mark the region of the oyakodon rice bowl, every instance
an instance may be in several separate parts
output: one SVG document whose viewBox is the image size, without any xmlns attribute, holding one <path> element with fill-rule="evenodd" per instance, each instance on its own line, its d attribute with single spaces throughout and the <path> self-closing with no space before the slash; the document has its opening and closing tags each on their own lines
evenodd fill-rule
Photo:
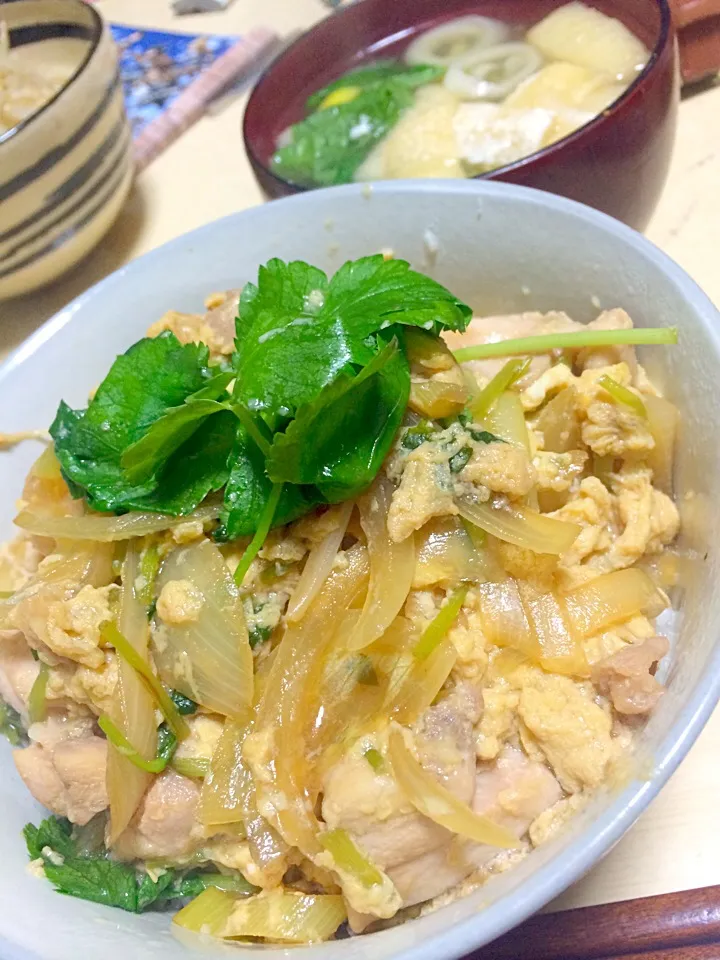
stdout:
<svg viewBox="0 0 720 960">
<path fill-rule="evenodd" d="M 20 537 L 5 552 L 2 662 L 8 733 L 21 741 L 14 760 L 26 786 L 55 816 L 25 831 L 32 869 L 62 892 L 135 912 L 173 909 L 175 929 L 278 943 L 310 942 L 381 929 L 424 913 L 410 930 L 458 910 L 462 893 L 485 899 L 508 876 L 522 874 L 591 817 L 601 823 L 609 796 L 649 769 L 648 732 L 672 698 L 675 667 L 665 635 L 673 626 L 668 597 L 693 561 L 694 549 L 676 542 L 681 519 L 672 497 L 674 438 L 684 441 L 683 421 L 661 388 L 688 331 L 631 324 L 632 298 L 613 285 L 613 301 L 587 289 L 548 303 L 549 291 L 538 291 L 538 312 L 476 309 L 403 261 L 400 237 L 388 253 L 347 261 L 330 279 L 285 248 L 254 275 L 237 275 L 235 292 L 210 295 L 206 312 L 166 312 L 143 339 L 94 374 L 96 389 L 85 411 L 61 402 L 51 428 L 53 442 L 31 469 L 20 503 Z M 532 193 L 474 188 L 491 209 L 510 194 L 544 206 Z M 634 356 L 637 343 L 665 361 L 652 373 Z M 343 190 L 332 198 L 377 207 L 383 202 Z M 536 305 L 528 276 L 516 278 L 528 308 Z M 597 217 L 554 199 L 547 206 L 593 220 Z M 436 231 L 437 277 L 442 280 L 443 233 Z M 395 926 L 371 937 L 379 945 L 403 929 Z"/>
</svg>

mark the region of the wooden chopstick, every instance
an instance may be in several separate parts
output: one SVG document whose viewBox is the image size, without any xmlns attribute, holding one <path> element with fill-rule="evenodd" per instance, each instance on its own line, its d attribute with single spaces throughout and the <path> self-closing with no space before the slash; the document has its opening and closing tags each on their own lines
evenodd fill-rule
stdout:
<svg viewBox="0 0 720 960">
<path fill-rule="evenodd" d="M 720 960 L 720 886 L 711 886 L 688 891 L 535 916 L 514 930 L 471 955 L 467 960 Z"/>
</svg>

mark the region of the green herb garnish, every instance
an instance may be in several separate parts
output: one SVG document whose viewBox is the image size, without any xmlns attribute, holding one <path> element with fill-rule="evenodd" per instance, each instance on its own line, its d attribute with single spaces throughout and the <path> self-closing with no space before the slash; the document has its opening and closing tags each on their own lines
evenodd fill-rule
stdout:
<svg viewBox="0 0 720 960">
<path fill-rule="evenodd" d="M 455 474 L 461 472 L 470 460 L 473 452 L 471 447 L 464 447 L 449 459 L 449 465 L 451 472 Z"/>
<path fill-rule="evenodd" d="M 438 336 L 443 329 L 465 330 L 471 310 L 435 281 L 411 270 L 407 262 L 378 255 L 347 263 L 331 279 L 308 263 L 273 260 L 260 269 L 257 284 L 246 284 L 241 297 L 232 372 L 210 367 L 206 346 L 181 344 L 171 333 L 140 341 L 116 360 L 86 411 L 74 411 L 62 403 L 51 430 L 56 452 L 73 495 L 84 498 L 93 510 L 121 513 L 130 510 L 148 510 L 179 516 L 190 514 L 210 493 L 224 488 L 224 507 L 216 539 L 229 540 L 256 534 L 260 525 L 280 526 L 325 503 L 345 501 L 368 488 L 389 450 L 406 408 L 410 379 L 403 335 L 403 327 L 420 327 Z M 262 544 L 256 542 L 240 568 L 240 576 Z M 227 392 L 231 377 L 235 379 L 232 396 Z M 278 502 L 270 512 L 272 491 Z M 153 574 L 150 554 L 147 573 Z"/>
<path fill-rule="evenodd" d="M 403 111 L 413 103 L 413 89 L 442 77 L 443 68 L 422 65 L 407 67 L 397 64 L 379 64 L 352 71 L 313 95 L 307 102 L 309 116 L 289 128 L 290 142 L 277 150 L 270 161 L 273 171 L 289 181 L 308 186 L 327 186 L 351 182 L 357 170 L 373 148 L 395 126 Z M 322 108 L 325 100 L 332 94 L 343 88 L 352 94 L 346 101 Z"/>
<path fill-rule="evenodd" d="M 496 357 L 506 357 L 548 353 L 549 351 L 624 345 L 669 345 L 678 343 L 678 328 L 667 328 L 637 328 L 617 330 L 582 330 L 565 333 L 548 334 L 481 344 L 453 351 L 455 358 L 460 362 Z"/>
<path fill-rule="evenodd" d="M 84 849 L 68 821 L 55 817 L 49 817 L 38 826 L 27 824 L 23 831 L 29 855 L 32 860 L 42 859 L 45 874 L 57 891 L 75 897 L 137 913 L 153 908 L 160 908 L 171 901 L 196 896 L 209 886 L 213 886 L 242 893 L 251 893 L 256 891 L 242 876 L 227 877 L 213 872 L 168 869 L 155 880 L 130 865 L 109 859 L 104 849 L 89 851 Z"/>
<path fill-rule="evenodd" d="M 429 441 L 436 429 L 433 423 L 428 420 L 423 420 L 407 429 L 403 436 L 401 443 L 403 448 L 411 450 L 417 449 L 423 443 Z"/>
<path fill-rule="evenodd" d="M 255 625 L 249 632 L 249 639 L 250 645 L 253 649 L 261 643 L 265 642 L 271 635 L 273 631 L 271 627 L 264 625 Z"/>
<path fill-rule="evenodd" d="M 0 699 L 0 734 L 4 735 L 11 745 L 16 746 L 24 745 L 27 741 L 27 735 L 20 714 L 5 702 Z"/>
<path fill-rule="evenodd" d="M 174 689 L 170 691 L 170 697 L 177 709 L 179 714 L 184 715 L 192 715 L 196 713 L 197 709 L 197 703 L 178 691 Z"/>
</svg>

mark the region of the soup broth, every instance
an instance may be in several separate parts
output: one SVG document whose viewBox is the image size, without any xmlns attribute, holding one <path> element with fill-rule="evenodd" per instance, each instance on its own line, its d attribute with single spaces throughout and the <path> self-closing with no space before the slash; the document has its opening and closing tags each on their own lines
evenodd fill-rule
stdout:
<svg viewBox="0 0 720 960">
<path fill-rule="evenodd" d="M 640 40 L 620 22 L 578 1 L 560 7 L 532 27 L 519 29 L 490 18 L 464 15 L 418 35 L 400 57 L 366 64 L 338 78 L 308 98 L 306 118 L 288 128 L 279 136 L 271 164 L 273 171 L 289 181 L 309 188 L 358 181 L 415 177 L 463 178 L 480 175 L 516 162 L 569 135 L 601 114 L 626 91 L 648 62 L 649 52 Z"/>
</svg>

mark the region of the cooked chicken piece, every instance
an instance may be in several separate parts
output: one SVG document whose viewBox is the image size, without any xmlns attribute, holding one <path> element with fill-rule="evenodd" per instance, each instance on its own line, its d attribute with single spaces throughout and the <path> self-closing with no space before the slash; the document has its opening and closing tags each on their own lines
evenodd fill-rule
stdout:
<svg viewBox="0 0 720 960">
<path fill-rule="evenodd" d="M 524 448 L 508 443 L 493 442 L 486 444 L 477 444 L 470 460 L 460 474 L 460 479 L 489 489 L 496 492 L 519 498 L 525 496 L 532 488 L 536 479 L 535 471 Z"/>
<path fill-rule="evenodd" d="M 330 770 L 324 781 L 323 817 L 330 830 L 339 827 L 349 830 L 368 854 L 383 870 L 416 858 L 450 841 L 451 833 L 414 811 L 389 773 L 375 771 L 360 752 L 351 752 Z M 421 763 L 463 801 L 470 804 L 474 791 L 475 757 L 472 728 L 479 711 L 478 695 L 470 685 L 460 685 L 446 700 L 428 710 L 418 725 L 415 740 Z"/>
<path fill-rule="evenodd" d="M 195 812 L 200 793 L 198 785 L 193 781 L 170 770 L 166 770 L 154 780 L 126 831 L 119 837 L 112 851 L 121 859 L 125 860 L 181 857 L 191 853 L 196 843 L 191 834 L 196 823 Z"/>
<path fill-rule="evenodd" d="M 0 698 L 21 715 L 26 716 L 27 704 L 30 691 L 39 671 L 39 663 L 34 659 L 22 633 L 16 630 L 0 631 Z"/>
<path fill-rule="evenodd" d="M 506 828 L 520 838 L 525 834 L 531 822 L 544 810 L 556 803 L 562 796 L 560 785 L 547 767 L 540 763 L 528 759 L 521 749 L 506 745 L 494 765 L 480 770 L 477 775 L 473 809 Z M 478 862 L 479 856 L 475 855 L 473 859 Z"/>
<path fill-rule="evenodd" d="M 592 671 L 593 682 L 601 692 L 609 696 L 618 713 L 629 715 L 645 714 L 652 710 L 664 692 L 664 688 L 655 678 L 652 672 L 657 663 L 669 652 L 670 646 L 666 638 L 661 636 L 653 636 L 643 642 L 629 645 L 596 664 Z"/>
<path fill-rule="evenodd" d="M 480 717 L 482 709 L 482 699 L 478 690 L 469 683 L 463 683 L 454 688 L 451 694 L 434 706 L 427 710 L 416 726 L 415 742 L 422 765 L 433 773 L 438 780 L 456 796 L 469 803 L 474 793 L 475 759 L 472 731 Z"/>
<path fill-rule="evenodd" d="M 400 542 L 419 529 L 429 520 L 438 516 L 455 515 L 458 511 L 453 499 L 452 475 L 447 462 L 438 462 L 432 444 L 423 444 L 408 456 L 399 487 L 394 493 L 388 515 L 388 532 L 393 541 Z"/>
<path fill-rule="evenodd" d="M 31 724 L 28 731 L 29 740 L 51 751 L 62 741 L 92 738 L 95 725 L 95 719 L 88 714 L 71 717 L 64 712 L 58 712 L 52 711 L 45 720 Z"/>
<path fill-rule="evenodd" d="M 207 344 L 213 357 L 232 354 L 234 348 L 235 326 L 235 318 L 237 317 L 240 291 L 229 291 L 210 298 L 208 302 L 212 305 L 206 314 L 188 314 L 172 310 L 167 312 L 162 318 L 150 326 L 147 332 L 148 337 L 155 337 L 167 330 L 172 331 L 181 343 L 203 342 Z"/>
<path fill-rule="evenodd" d="M 13 755 L 18 772 L 35 798 L 56 815 L 66 817 L 72 822 L 83 825 L 108 806 L 108 798 L 105 781 L 107 761 L 107 741 L 99 737 L 91 736 L 85 738 L 61 740 L 49 749 L 36 743 L 24 749 L 14 751 Z"/>
<path fill-rule="evenodd" d="M 528 670 L 522 682 L 518 714 L 564 789 L 572 794 L 586 787 L 597 787 L 603 782 L 608 764 L 615 754 L 611 735 L 612 719 L 592 698 L 590 694 L 568 677 L 543 673 L 538 670 Z"/>
<path fill-rule="evenodd" d="M 505 827 L 521 839 L 527 832 L 530 825 L 543 811 L 557 803 L 563 795 L 560 786 L 547 768 L 541 764 L 530 760 L 518 748 L 506 747 L 494 765 L 477 773 L 473 809 L 478 813 Z M 497 856 L 500 851 L 494 847 L 455 839 L 451 843 L 388 872 L 403 899 L 405 907 L 433 898 L 458 883 Z"/>
<path fill-rule="evenodd" d="M 582 326 L 569 318 L 564 312 L 553 312 L 545 314 L 535 312 L 529 312 L 515 315 L 482 317 L 474 317 L 466 331 L 462 333 L 447 331 L 442 336 L 453 351 L 464 347 L 538 335 L 576 330 Z M 471 361 L 466 365 L 476 378 L 483 382 L 492 378 L 507 363 L 507 358 Z M 535 356 L 532 361 L 529 372 L 520 382 L 522 386 L 528 385 L 550 366 L 550 358 L 546 356 Z"/>
<path fill-rule="evenodd" d="M 213 298 L 207 304 L 210 308 L 204 317 L 204 323 L 201 329 L 201 338 L 210 348 L 212 353 L 223 355 L 229 355 L 233 352 L 236 332 L 236 319 L 238 315 L 240 295 L 241 291 L 237 290 L 230 290 Z"/>
</svg>

